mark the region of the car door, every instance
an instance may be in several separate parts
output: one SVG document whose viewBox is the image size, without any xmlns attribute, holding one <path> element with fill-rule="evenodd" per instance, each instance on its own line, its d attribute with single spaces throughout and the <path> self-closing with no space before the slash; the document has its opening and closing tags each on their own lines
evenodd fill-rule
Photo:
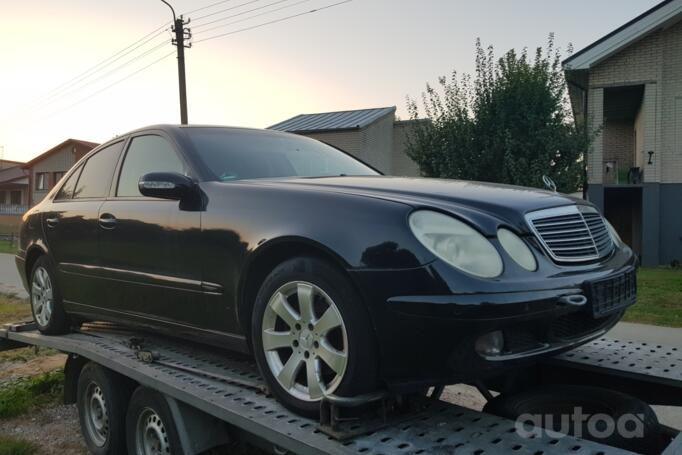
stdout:
<svg viewBox="0 0 682 455">
<path fill-rule="evenodd" d="M 198 243 L 200 239 L 200 212 L 181 210 L 179 202 L 141 196 L 138 187 L 139 177 L 151 172 L 177 172 L 189 175 L 188 166 L 171 141 L 160 134 L 143 133 L 132 137 L 127 147 L 118 175 L 118 180 L 109 199 L 102 204 L 99 211 L 100 230 L 99 241 L 99 255 L 105 276 L 103 283 L 109 308 L 127 313 L 139 322 L 162 323 L 176 323 L 180 328 L 187 325 L 210 329 L 214 326 L 215 314 L 207 314 L 202 297 L 202 286 L 200 249 Z"/>
<path fill-rule="evenodd" d="M 101 149 L 72 171 L 57 192 L 43 214 L 43 226 L 50 254 L 57 266 L 57 274 L 66 307 L 70 309 L 75 305 L 89 305 L 99 299 L 96 282 L 98 260 L 97 256 L 98 218 L 99 207 L 109 193 L 114 171 L 123 147 L 123 140 Z"/>
</svg>

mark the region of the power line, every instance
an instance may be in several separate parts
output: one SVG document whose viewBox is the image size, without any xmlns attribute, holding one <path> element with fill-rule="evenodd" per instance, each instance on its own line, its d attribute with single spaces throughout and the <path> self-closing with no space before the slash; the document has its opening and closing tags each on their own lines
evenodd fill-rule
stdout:
<svg viewBox="0 0 682 455">
<path fill-rule="evenodd" d="M 197 36 L 213 30 L 222 28 L 231 25 L 243 22 L 265 15 L 282 10 L 294 7 L 304 3 L 310 2 L 312 0 L 301 0 L 294 3 L 270 10 L 257 14 L 221 25 L 210 27 L 195 34 Z M 236 15 L 230 16 L 231 17 L 238 16 Z"/>
<path fill-rule="evenodd" d="M 196 17 L 192 20 L 195 22 L 199 21 L 205 18 L 209 17 L 229 11 L 240 8 L 240 7 L 255 3 L 262 0 L 251 0 L 246 2 L 227 8 L 203 15 L 203 16 Z"/>
<path fill-rule="evenodd" d="M 145 35 L 134 42 L 76 76 L 53 89 L 38 100 L 37 103 L 40 104 L 45 100 L 50 99 L 81 81 L 87 78 L 125 56 L 152 40 L 164 32 L 164 28 L 169 24 L 166 23 Z"/>
<path fill-rule="evenodd" d="M 188 15 L 193 13 L 211 8 L 218 5 L 226 3 L 231 1 L 233 0 L 223 0 L 216 2 L 193 10 L 182 13 L 182 15 Z"/>
<path fill-rule="evenodd" d="M 310 14 L 344 4 L 352 2 L 354 0 L 346 0 L 339 2 L 335 3 L 311 10 L 296 14 L 277 19 L 263 23 L 248 27 L 224 33 L 212 36 L 198 40 L 194 41 L 195 44 L 202 42 L 227 36 L 250 30 L 260 28 L 269 25 L 281 22 L 298 17 L 305 15 Z"/>
<path fill-rule="evenodd" d="M 89 80 L 83 80 L 84 84 L 76 84 L 76 86 L 58 95 L 54 96 L 49 100 L 37 107 L 41 107 L 52 104 L 62 98 L 74 94 L 83 89 L 98 82 L 123 69 L 138 60 L 147 56 L 148 55 L 157 51 L 169 43 L 168 39 L 164 39 L 164 41 L 159 43 L 155 46 L 136 56 L 126 61 L 103 74 L 99 75 L 93 79 Z M 94 76 L 98 73 L 94 73 L 90 76 Z"/>
<path fill-rule="evenodd" d="M 210 21 L 195 25 L 195 29 L 201 28 L 212 24 L 224 21 L 231 18 L 236 17 L 269 7 L 278 4 L 289 1 L 291 0 L 277 0 L 277 1 L 264 5 L 248 10 L 220 18 Z"/>
<path fill-rule="evenodd" d="M 96 91 L 72 104 L 50 114 L 44 118 L 49 118 L 55 115 L 70 109 L 84 102 L 110 88 L 121 83 L 156 64 L 157 64 L 170 56 L 175 54 L 175 51 L 172 51 L 156 60 L 118 80 Z"/>
</svg>

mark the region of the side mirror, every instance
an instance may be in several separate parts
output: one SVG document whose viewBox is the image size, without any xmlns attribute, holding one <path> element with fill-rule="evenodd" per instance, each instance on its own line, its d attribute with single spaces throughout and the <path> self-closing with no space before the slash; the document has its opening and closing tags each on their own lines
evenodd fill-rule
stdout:
<svg viewBox="0 0 682 455">
<path fill-rule="evenodd" d="M 173 172 L 157 172 L 145 174 L 141 177 L 138 183 L 139 190 L 142 195 L 150 197 L 174 200 L 183 200 L 190 196 L 193 192 L 195 184 L 192 179 L 182 174 Z"/>
</svg>

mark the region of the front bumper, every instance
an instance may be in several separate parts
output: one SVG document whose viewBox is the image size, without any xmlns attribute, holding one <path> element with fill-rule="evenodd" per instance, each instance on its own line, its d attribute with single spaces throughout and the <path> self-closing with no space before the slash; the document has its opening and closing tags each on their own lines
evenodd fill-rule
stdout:
<svg viewBox="0 0 682 455">
<path fill-rule="evenodd" d="M 565 297 L 579 295 L 592 298 L 587 289 L 586 283 L 617 276 L 634 269 L 636 260 L 631 253 L 621 252 L 605 263 L 592 266 L 557 270 L 555 274 L 545 274 L 533 282 L 501 279 L 473 282 L 440 262 L 409 270 L 351 271 L 368 304 L 374 326 L 381 355 L 381 371 L 386 382 L 395 390 L 408 390 L 429 385 L 470 381 L 498 374 L 505 369 L 518 367 L 543 357 L 570 349 L 606 333 L 622 316 L 625 306 L 620 306 L 595 318 L 589 298 L 584 305 L 575 305 Z M 485 357 L 476 353 L 474 346 L 479 336 L 499 330 L 504 334 L 504 351 L 500 355 Z"/>
</svg>

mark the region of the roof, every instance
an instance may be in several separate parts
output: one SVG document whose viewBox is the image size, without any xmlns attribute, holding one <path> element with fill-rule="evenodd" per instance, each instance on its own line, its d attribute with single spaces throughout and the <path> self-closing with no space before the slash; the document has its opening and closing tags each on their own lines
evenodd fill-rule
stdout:
<svg viewBox="0 0 682 455">
<path fill-rule="evenodd" d="M 10 168 L 15 166 L 24 164 L 24 162 L 17 161 L 4 159 L 0 159 L 0 170 L 2 170 Z"/>
<path fill-rule="evenodd" d="M 26 177 L 26 174 L 22 168 L 22 167 L 17 165 L 17 166 L 10 167 L 2 169 L 0 169 L 0 184 L 12 182 Z"/>
<path fill-rule="evenodd" d="M 567 58 L 563 63 L 565 70 L 587 70 L 609 57 L 651 33 L 671 25 L 682 19 L 682 0 L 665 0 L 613 31 Z"/>
<path fill-rule="evenodd" d="M 345 111 L 332 112 L 312 114 L 302 114 L 271 126 L 268 129 L 298 133 L 320 132 L 327 131 L 360 129 L 365 128 L 380 119 L 390 114 L 394 114 L 396 110 L 396 106 L 388 107 L 368 109 Z"/>
<path fill-rule="evenodd" d="M 88 141 L 70 138 L 64 141 L 56 146 L 45 152 L 37 156 L 22 166 L 25 169 L 32 167 L 36 163 L 45 159 L 57 152 L 66 146 L 71 144 L 76 145 L 80 145 L 85 147 L 91 150 L 100 145 L 100 144 Z"/>
</svg>

